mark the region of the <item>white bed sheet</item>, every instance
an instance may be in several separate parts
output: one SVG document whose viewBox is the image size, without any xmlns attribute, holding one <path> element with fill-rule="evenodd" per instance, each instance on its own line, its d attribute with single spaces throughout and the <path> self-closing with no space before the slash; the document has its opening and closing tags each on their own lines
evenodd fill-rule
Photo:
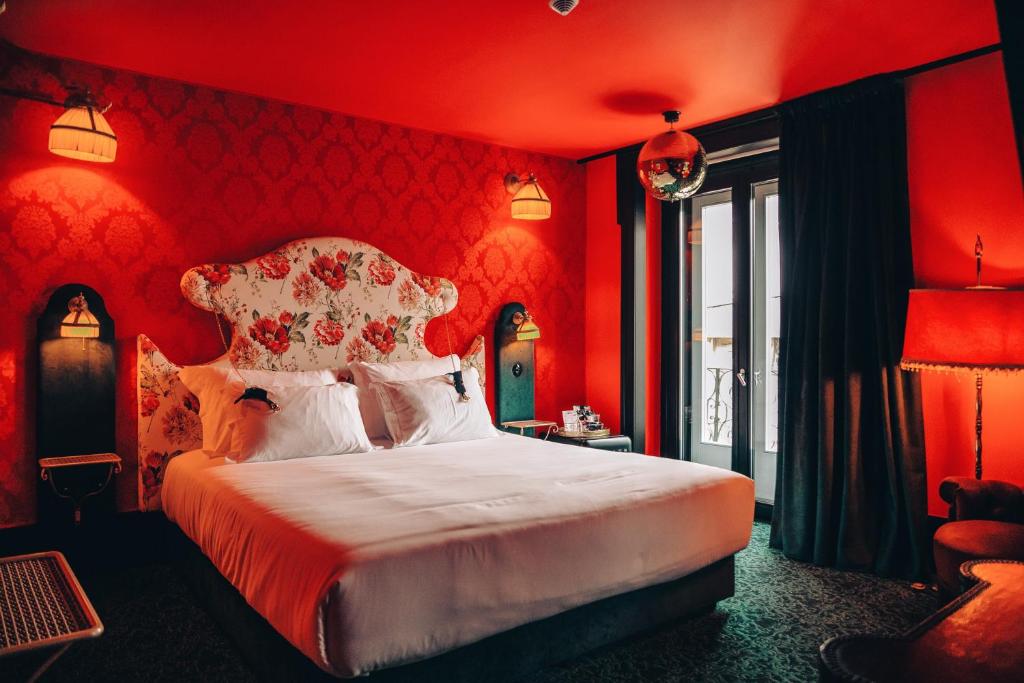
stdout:
<svg viewBox="0 0 1024 683">
<path fill-rule="evenodd" d="M 165 474 L 163 508 L 255 609 L 289 641 L 325 670 L 339 676 L 353 676 L 424 658 L 610 595 L 682 577 L 740 550 L 749 543 L 754 507 L 754 482 L 732 472 L 693 463 L 582 448 L 511 435 L 491 439 L 265 463 L 231 464 L 196 451 L 173 458 Z"/>
</svg>

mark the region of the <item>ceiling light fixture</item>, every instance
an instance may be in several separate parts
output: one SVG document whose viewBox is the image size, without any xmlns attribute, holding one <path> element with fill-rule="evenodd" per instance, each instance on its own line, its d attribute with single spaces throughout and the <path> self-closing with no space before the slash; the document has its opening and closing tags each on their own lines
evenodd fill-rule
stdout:
<svg viewBox="0 0 1024 683">
<path fill-rule="evenodd" d="M 638 157 L 637 170 L 640 182 L 651 196 L 662 201 L 675 201 L 693 196 L 701 187 L 706 176 L 708 163 L 704 148 L 692 134 L 674 128 L 675 123 L 679 121 L 680 114 L 679 110 L 669 110 L 662 113 L 666 123 L 670 126 L 669 130 L 650 139 L 641 149 Z"/>
<path fill-rule="evenodd" d="M 549 0 L 549 7 L 561 16 L 567 16 L 578 4 L 580 0 Z"/>
</svg>

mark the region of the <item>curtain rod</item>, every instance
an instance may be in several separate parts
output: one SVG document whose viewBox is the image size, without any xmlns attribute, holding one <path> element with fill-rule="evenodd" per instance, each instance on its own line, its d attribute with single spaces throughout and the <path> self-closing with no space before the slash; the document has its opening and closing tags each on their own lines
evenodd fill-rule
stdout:
<svg viewBox="0 0 1024 683">
<path fill-rule="evenodd" d="M 922 73 L 990 54 L 1002 50 L 1002 43 L 994 43 L 982 47 L 943 58 L 905 69 L 891 72 L 893 76 L 900 78 L 912 77 Z M 689 129 L 691 133 L 700 134 L 707 134 L 717 132 L 724 129 L 735 127 L 738 119 L 742 119 L 744 123 L 757 121 L 774 116 L 777 107 L 785 102 L 779 102 L 778 104 L 749 113 L 713 122 Z M 577 164 L 582 164 L 616 154 L 622 151 L 641 147 L 644 142 L 638 142 L 585 157 L 577 160 Z"/>
</svg>

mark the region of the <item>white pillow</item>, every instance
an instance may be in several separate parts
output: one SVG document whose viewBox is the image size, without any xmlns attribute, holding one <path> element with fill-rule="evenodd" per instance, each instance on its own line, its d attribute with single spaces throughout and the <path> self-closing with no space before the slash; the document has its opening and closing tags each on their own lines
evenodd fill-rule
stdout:
<svg viewBox="0 0 1024 683">
<path fill-rule="evenodd" d="M 266 404 L 250 401 L 243 402 L 240 417 L 234 423 L 231 440 L 232 455 L 227 459 L 236 462 L 267 462 L 299 458 L 371 451 L 373 447 L 365 431 L 358 409 L 357 388 L 350 384 L 338 383 L 321 386 L 277 386 L 269 389 L 269 396 L 281 409 L 273 413 Z"/>
<path fill-rule="evenodd" d="M 367 433 L 371 439 L 388 437 L 389 433 L 382 408 L 376 395 L 369 387 L 373 384 L 379 382 L 412 380 L 438 377 L 459 368 L 461 363 L 457 355 L 453 354 L 445 357 L 411 361 L 399 361 L 387 363 L 374 363 L 355 361 L 348 366 L 356 386 L 360 388 L 359 405 Z"/>
<path fill-rule="evenodd" d="M 230 368 L 207 366 L 185 366 L 179 372 L 179 378 L 189 391 L 199 399 L 200 407 L 199 414 L 203 430 L 203 450 L 209 455 L 222 455 L 230 453 L 231 425 L 240 415 L 242 404 L 233 404 L 234 400 L 244 391 L 245 385 L 260 386 L 268 389 L 274 386 L 321 386 L 337 382 L 337 371 L 332 369 L 292 372 L 257 370 L 237 370 Z"/>
<path fill-rule="evenodd" d="M 489 438 L 498 434 L 493 425 L 479 382 L 479 375 L 474 367 L 463 370 L 463 378 L 470 401 L 461 402 L 449 377 L 374 383 L 372 387 L 383 409 L 386 423 L 395 446 L 408 446 Z"/>
</svg>

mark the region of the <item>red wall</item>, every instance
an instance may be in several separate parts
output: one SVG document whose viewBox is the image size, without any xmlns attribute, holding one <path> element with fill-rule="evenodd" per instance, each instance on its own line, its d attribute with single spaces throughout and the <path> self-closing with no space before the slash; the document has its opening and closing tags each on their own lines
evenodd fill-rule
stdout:
<svg viewBox="0 0 1024 683">
<path fill-rule="evenodd" d="M 502 304 L 515 299 L 527 304 L 544 333 L 537 347 L 537 415 L 551 415 L 579 400 L 584 380 L 582 286 L 585 270 L 585 171 L 573 162 L 191 85 L 26 54 L 0 45 L 0 81 L 5 87 L 38 90 L 63 98 L 60 82 L 86 83 L 114 105 L 106 117 L 119 137 L 118 159 L 111 165 L 64 160 L 46 151 L 48 128 L 60 111 L 34 102 L 0 97 L 0 280 L 6 333 L 0 339 L 0 526 L 24 524 L 34 519 L 36 482 L 34 445 L 35 321 L 52 289 L 63 283 L 80 281 L 99 290 L 116 322 L 118 343 L 118 449 L 128 466 L 117 482 L 121 509 L 132 509 L 135 497 L 134 336 L 145 331 L 176 363 L 199 363 L 222 353 L 212 318 L 185 303 L 177 287 L 180 276 L 188 267 L 209 261 L 232 262 L 258 255 L 288 240 L 309 235 L 343 235 L 370 241 L 416 271 L 448 277 L 459 287 L 460 301 L 450 323 L 459 353 L 480 332 L 491 345 L 495 315 Z M 534 171 L 553 202 L 553 219 L 539 222 L 512 221 L 502 179 L 508 171 Z M 437 352 L 446 352 L 441 325 L 428 329 L 428 344 Z"/>
<path fill-rule="evenodd" d="M 613 433 L 619 431 L 620 425 L 621 236 L 616 215 L 616 161 L 613 155 L 586 164 L 586 287 L 583 293 L 585 300 L 585 402 L 593 407 Z"/>
<path fill-rule="evenodd" d="M 587 402 L 600 412 L 611 429 L 616 432 L 620 426 L 621 290 L 621 230 L 617 223 L 615 157 L 610 156 L 587 163 L 587 273 L 586 350 Z M 646 197 L 646 284 L 647 288 L 645 393 L 647 404 L 645 416 L 645 454 L 660 454 L 661 323 L 661 201 Z"/>
<path fill-rule="evenodd" d="M 997 53 L 916 76 L 907 82 L 909 183 L 915 272 L 918 287 L 962 287 L 974 284 L 974 235 L 981 233 L 985 246 L 984 284 L 1024 287 L 1024 199 L 1001 57 Z M 941 478 L 952 475 L 973 476 L 974 450 L 974 378 L 927 374 L 922 374 L 930 513 L 944 516 L 948 510 L 936 493 Z M 1019 428 L 1024 390 L 1024 376 L 994 375 L 984 381 L 984 478 L 1002 479 L 1024 484 L 1024 449 Z"/>
</svg>

